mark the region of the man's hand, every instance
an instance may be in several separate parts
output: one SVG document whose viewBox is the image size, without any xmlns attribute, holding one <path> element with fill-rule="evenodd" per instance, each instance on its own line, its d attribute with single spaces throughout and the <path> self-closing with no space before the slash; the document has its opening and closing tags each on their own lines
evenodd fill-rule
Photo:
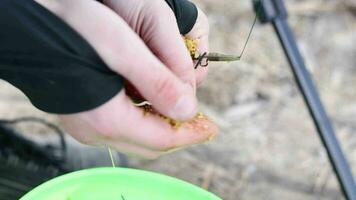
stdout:
<svg viewBox="0 0 356 200">
<path fill-rule="evenodd" d="M 169 7 L 167 3 L 162 0 L 103 0 L 104 4 L 111 8 L 126 21 L 133 30 L 139 35 L 154 54 L 174 73 L 183 81 L 192 83 L 195 87 L 196 83 L 201 83 L 207 74 L 207 68 L 199 68 L 195 71 L 194 69 L 192 61 L 183 42 L 182 37 L 179 32 L 175 17 L 173 12 Z M 208 38 L 209 34 L 209 26 L 207 17 L 199 8 L 197 20 L 192 30 L 185 36 L 191 38 L 199 40 L 199 49 L 200 53 L 208 52 L 209 50 Z"/>
<path fill-rule="evenodd" d="M 131 82 L 146 99 L 151 102 L 158 111 L 165 115 L 178 120 L 188 120 L 195 115 L 197 106 L 194 88 L 195 75 L 188 58 L 183 61 L 179 60 L 184 66 L 180 71 L 170 70 L 172 65 L 176 66 L 173 61 L 162 61 L 155 56 L 140 38 L 128 25 L 122 18 L 103 5 L 94 1 L 82 0 L 63 0 L 59 1 L 49 0 L 36 0 L 42 5 L 60 17 L 85 38 L 94 48 L 110 68 Z M 185 128 L 174 130 L 165 122 L 158 117 L 150 115 L 144 116 L 141 110 L 133 105 L 123 90 L 108 102 L 96 109 L 76 114 L 60 116 L 67 130 L 74 137 L 84 143 L 95 145 L 108 145 L 120 151 L 145 157 L 154 158 L 167 151 L 184 146 L 206 141 L 217 128 L 212 124 L 207 124 L 208 129 L 197 134 L 194 130 Z M 178 49 L 168 52 L 172 54 L 178 51 L 178 55 L 184 58 L 188 56 L 183 43 L 177 42 Z M 162 18 L 166 17 L 175 20 L 168 13 L 162 13 Z M 171 57 L 162 52 L 162 56 Z M 157 49 L 154 54 L 159 54 Z M 176 22 L 171 20 L 172 24 Z"/>
</svg>

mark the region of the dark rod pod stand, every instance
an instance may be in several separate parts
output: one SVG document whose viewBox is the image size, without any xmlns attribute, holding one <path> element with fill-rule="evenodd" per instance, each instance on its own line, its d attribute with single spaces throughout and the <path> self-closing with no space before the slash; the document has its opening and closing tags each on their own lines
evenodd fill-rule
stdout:
<svg viewBox="0 0 356 200">
<path fill-rule="evenodd" d="M 254 8 L 257 13 L 261 23 L 272 23 L 285 52 L 291 67 L 293 74 L 298 85 L 299 89 L 302 94 L 317 130 L 320 138 L 326 150 L 331 163 L 340 185 L 340 187 L 344 195 L 347 200 L 356 200 L 356 187 L 350 167 L 342 151 L 338 140 L 336 137 L 335 132 L 320 99 L 318 92 L 307 70 L 302 56 L 297 46 L 295 39 L 287 21 L 287 12 L 283 0 L 253 0 Z"/>
</svg>

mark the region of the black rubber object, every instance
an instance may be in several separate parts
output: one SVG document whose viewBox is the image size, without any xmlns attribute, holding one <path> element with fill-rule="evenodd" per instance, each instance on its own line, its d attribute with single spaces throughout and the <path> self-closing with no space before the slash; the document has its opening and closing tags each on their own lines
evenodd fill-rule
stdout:
<svg viewBox="0 0 356 200">
<path fill-rule="evenodd" d="M 37 144 L 21 136 L 12 129 L 4 125 L 0 124 L 0 200 L 13 200 L 18 199 L 33 188 L 50 179 L 68 172 L 69 171 L 62 166 L 62 160 L 57 158 L 57 156 L 51 153 L 51 149 L 38 146 Z"/>
</svg>

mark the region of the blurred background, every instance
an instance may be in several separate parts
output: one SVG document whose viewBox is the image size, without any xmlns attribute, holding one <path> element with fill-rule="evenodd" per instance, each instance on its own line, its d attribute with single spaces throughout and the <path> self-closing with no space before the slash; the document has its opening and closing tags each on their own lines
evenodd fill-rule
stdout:
<svg viewBox="0 0 356 200">
<path fill-rule="evenodd" d="M 226 200 L 295 199 L 343 199 L 323 148 L 293 78 L 288 64 L 271 26 L 257 24 L 243 59 L 235 63 L 209 64 L 210 74 L 198 92 L 201 110 L 210 116 L 220 126 L 220 134 L 210 143 L 193 147 L 170 154 L 154 161 L 148 161 L 130 158 L 130 163 L 134 167 L 155 171 L 177 177 L 205 188 Z M 319 89 L 322 99 L 331 118 L 355 174 L 356 170 L 356 10 L 356 0 L 286 0 L 286 4 L 290 13 L 289 20 L 309 69 Z M 254 18 L 251 1 L 241 0 L 194 0 L 209 17 L 211 29 L 210 45 L 213 52 L 240 53 Z M 23 116 L 36 116 L 58 124 L 56 117 L 39 111 L 32 106 L 24 95 L 15 88 L 3 81 L 0 81 L 0 118 L 10 119 Z M 53 133 L 34 125 L 20 126 L 21 131 L 31 137 L 44 138 L 49 137 Z"/>
</svg>

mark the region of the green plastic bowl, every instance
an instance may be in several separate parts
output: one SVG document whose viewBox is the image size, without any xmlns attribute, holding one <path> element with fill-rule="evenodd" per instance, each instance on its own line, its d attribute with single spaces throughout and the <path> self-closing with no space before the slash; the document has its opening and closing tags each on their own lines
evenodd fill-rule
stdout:
<svg viewBox="0 0 356 200">
<path fill-rule="evenodd" d="M 75 172 L 64 175 L 51 180 L 35 188 L 19 200 L 221 200 L 220 198 L 198 187 L 186 182 L 167 176 L 155 173 L 139 170 L 123 168 L 94 168 Z"/>
</svg>

